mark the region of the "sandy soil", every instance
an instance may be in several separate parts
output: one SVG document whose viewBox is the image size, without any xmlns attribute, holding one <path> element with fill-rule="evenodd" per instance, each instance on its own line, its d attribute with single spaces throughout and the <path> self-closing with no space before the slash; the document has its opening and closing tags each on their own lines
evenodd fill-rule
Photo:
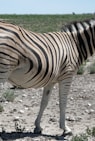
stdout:
<svg viewBox="0 0 95 141">
<path fill-rule="evenodd" d="M 38 90 L 32 89 L 26 89 L 28 90 L 22 89 L 16 89 L 14 92 L 16 96 L 14 102 L 9 102 L 1 100 L 3 99 L 0 100 L 3 107 L 4 107 L 4 111 L 0 114 L 0 141 L 5 141 L 3 140 L 12 141 L 55 141 L 57 140 L 56 135 L 61 135 L 63 131 L 59 129 L 59 110 L 58 89 L 58 85 L 55 85 L 47 108 L 44 113 L 42 120 L 41 125 L 43 129 L 42 135 L 38 136 L 38 135 L 33 134 L 34 124 L 39 108 L 43 89 L 36 89 Z M 90 127 L 95 127 L 95 75 L 84 75 L 80 76 L 78 75 L 74 77 L 71 87 L 70 92 L 70 93 L 68 97 L 68 101 L 66 113 L 66 121 L 70 128 L 71 128 L 74 135 L 79 134 L 85 132 L 85 131 L 87 127 L 92 128 Z M 5 92 L 10 85 L 6 82 L 5 85 L 1 85 L 1 89 L 0 91 L 1 95 Z M 71 136 L 70 138 L 67 138 L 67 140 L 71 140 Z M 21 131 L 23 130 L 23 133 L 16 131 Z M 61 139 L 64 140 L 66 139 Z"/>
</svg>

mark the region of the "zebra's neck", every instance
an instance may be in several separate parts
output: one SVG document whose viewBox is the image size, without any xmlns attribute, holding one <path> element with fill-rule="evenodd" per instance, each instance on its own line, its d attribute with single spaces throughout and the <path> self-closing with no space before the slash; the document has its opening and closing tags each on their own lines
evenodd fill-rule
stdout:
<svg viewBox="0 0 95 141">
<path fill-rule="evenodd" d="M 90 20 L 86 21 L 80 22 L 75 22 L 71 24 L 64 27 L 63 31 L 64 31 L 72 38 L 73 38 L 74 43 L 75 42 L 79 55 L 79 60 L 80 64 L 89 57 L 93 55 L 95 51 L 95 20 Z"/>
</svg>

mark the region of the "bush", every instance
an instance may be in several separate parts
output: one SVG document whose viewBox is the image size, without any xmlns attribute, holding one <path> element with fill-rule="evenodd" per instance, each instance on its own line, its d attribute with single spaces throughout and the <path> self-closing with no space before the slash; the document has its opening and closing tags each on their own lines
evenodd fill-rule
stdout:
<svg viewBox="0 0 95 141">
<path fill-rule="evenodd" d="M 89 69 L 90 74 L 94 74 L 95 72 L 95 62 L 94 62 Z"/>
<path fill-rule="evenodd" d="M 84 72 L 84 65 L 81 65 L 78 70 L 77 74 L 82 75 Z"/>
<path fill-rule="evenodd" d="M 95 137 L 95 127 L 93 127 L 92 132 L 92 136 Z"/>
<path fill-rule="evenodd" d="M 80 134 L 82 135 L 77 136 L 79 135 L 74 136 L 71 141 L 88 141 L 88 136 L 85 134 Z"/>
<path fill-rule="evenodd" d="M 12 90 L 7 90 L 2 96 L 7 100 L 5 101 L 12 102 L 13 102 L 15 98 L 14 91 Z"/>
<path fill-rule="evenodd" d="M 4 106 L 0 105 L 0 113 L 4 111 L 3 107 Z"/>
<path fill-rule="evenodd" d="M 71 141 L 88 141 L 89 138 L 91 138 L 95 137 L 95 128 L 94 126 L 91 130 L 89 127 L 86 129 L 86 133 L 78 135 L 72 137 Z"/>
<path fill-rule="evenodd" d="M 88 135 L 95 137 L 95 127 L 94 127 L 91 129 L 87 128 L 86 132 L 87 132 Z"/>
</svg>

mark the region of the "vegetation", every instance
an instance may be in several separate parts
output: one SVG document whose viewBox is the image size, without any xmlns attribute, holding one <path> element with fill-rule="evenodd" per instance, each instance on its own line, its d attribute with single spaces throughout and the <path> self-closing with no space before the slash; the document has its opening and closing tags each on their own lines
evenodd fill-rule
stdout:
<svg viewBox="0 0 95 141">
<path fill-rule="evenodd" d="M 84 65 L 81 65 L 78 70 L 77 74 L 80 75 L 82 75 L 84 72 Z"/>
<path fill-rule="evenodd" d="M 73 21 L 78 21 L 86 19 L 94 18 L 95 16 L 94 14 L 83 14 L 79 15 L 73 14 L 69 14 L 71 15 L 0 15 L 0 19 L 5 21 L 10 22 L 14 24 L 18 25 L 25 28 L 26 29 L 37 32 L 44 32 L 59 31 L 64 24 L 69 23 Z"/>
<path fill-rule="evenodd" d="M 0 112 L 1 114 L 4 110 L 3 106 L 1 104 L 0 106 Z"/>
<path fill-rule="evenodd" d="M 23 127 L 17 123 L 17 120 L 15 123 L 15 128 L 16 132 L 23 132 L 25 129 L 25 127 Z"/>
<path fill-rule="evenodd" d="M 71 141 L 88 141 L 88 138 L 86 134 L 80 134 L 82 135 L 77 135 L 73 137 Z"/>
<path fill-rule="evenodd" d="M 95 137 L 95 127 L 94 127 L 91 129 L 87 128 L 86 132 L 87 132 L 88 135 Z"/>
<path fill-rule="evenodd" d="M 90 74 L 95 74 L 95 62 L 90 66 L 89 71 Z"/>
<path fill-rule="evenodd" d="M 15 98 L 14 91 L 12 90 L 6 90 L 6 92 L 4 92 L 2 96 L 5 100 L 9 102 L 13 102 Z"/>
<path fill-rule="evenodd" d="M 87 128 L 86 131 L 87 132 L 79 135 L 77 135 L 72 137 L 71 141 L 88 141 L 89 138 L 93 137 L 94 139 L 95 135 L 95 127 L 94 127 L 91 129 Z"/>
</svg>

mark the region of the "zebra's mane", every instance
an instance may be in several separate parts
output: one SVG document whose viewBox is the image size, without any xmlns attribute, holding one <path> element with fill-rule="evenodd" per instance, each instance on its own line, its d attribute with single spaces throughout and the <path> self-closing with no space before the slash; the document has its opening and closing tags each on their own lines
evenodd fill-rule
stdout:
<svg viewBox="0 0 95 141">
<path fill-rule="evenodd" d="M 62 32 L 68 32 L 66 31 L 73 32 L 75 30 L 71 27 L 74 26 L 77 28 L 79 28 L 78 24 L 79 26 L 79 24 L 83 26 L 85 26 L 85 24 L 83 23 L 85 23 L 90 26 L 91 26 L 91 21 L 94 21 L 95 24 L 95 19 L 93 17 L 92 19 L 88 19 L 81 21 L 75 21 L 71 22 L 68 24 L 63 25 L 63 27 L 61 29 Z"/>
</svg>

